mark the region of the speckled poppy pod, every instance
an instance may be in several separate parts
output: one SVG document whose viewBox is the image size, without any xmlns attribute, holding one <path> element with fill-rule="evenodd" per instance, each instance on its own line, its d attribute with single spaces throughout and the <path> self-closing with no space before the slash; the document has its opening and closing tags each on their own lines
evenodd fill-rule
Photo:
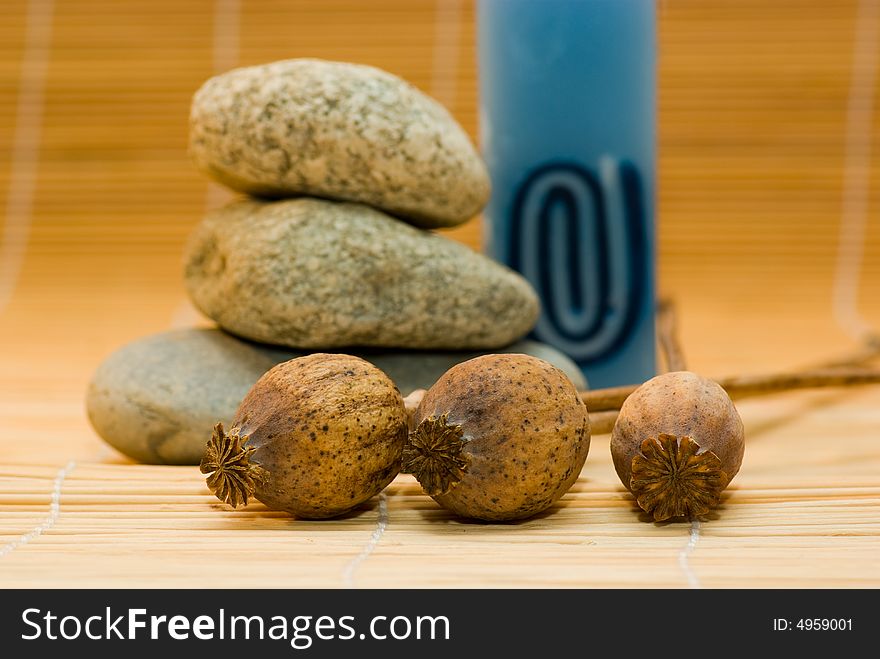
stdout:
<svg viewBox="0 0 880 659">
<path fill-rule="evenodd" d="M 690 372 L 682 371 L 658 376 L 646 382 L 625 400 L 612 432 L 611 451 L 615 468 L 623 484 L 633 493 L 639 506 L 657 521 L 680 517 L 690 518 L 704 514 L 718 505 L 721 494 L 739 470 L 744 455 L 744 428 L 738 412 L 724 389 L 717 383 Z"/>
<path fill-rule="evenodd" d="M 210 489 L 222 501 L 236 507 L 253 496 L 272 509 L 286 511 L 299 517 L 316 519 L 333 517 L 349 511 L 383 490 L 399 472 L 402 451 L 408 431 L 407 416 L 402 397 L 393 382 L 383 372 L 363 359 L 347 355 L 319 353 L 281 363 L 262 376 L 243 400 L 229 429 L 217 424 L 200 466 Z"/>
<path fill-rule="evenodd" d="M 484 355 L 453 367 L 428 390 L 415 412 L 414 427 L 404 452 L 403 470 L 414 475 L 428 494 L 443 507 L 463 517 L 492 521 L 522 519 L 546 510 L 568 491 L 579 475 L 589 451 L 590 429 L 587 411 L 574 386 L 560 370 L 537 358 L 519 354 Z"/>
</svg>

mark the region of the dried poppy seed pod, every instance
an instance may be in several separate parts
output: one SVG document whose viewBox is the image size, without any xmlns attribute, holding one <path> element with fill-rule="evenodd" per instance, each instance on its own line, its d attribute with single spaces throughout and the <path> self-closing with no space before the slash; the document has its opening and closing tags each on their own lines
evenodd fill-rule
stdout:
<svg viewBox="0 0 880 659">
<path fill-rule="evenodd" d="M 564 494 L 578 478 L 589 450 L 590 430 L 587 411 L 574 386 L 560 370 L 537 358 L 518 354 L 482 356 L 457 365 L 445 373 L 425 394 L 415 413 L 413 430 L 404 451 L 403 470 L 414 475 L 428 494 L 443 507 L 461 516 L 491 521 L 499 521 L 526 518 L 548 508 Z"/>
<path fill-rule="evenodd" d="M 738 412 L 724 389 L 717 383 L 690 372 L 684 371 L 664 374 L 647 381 L 625 400 L 612 432 L 611 451 L 615 468 L 623 484 L 633 493 L 640 507 L 660 521 L 675 517 L 691 517 L 703 514 L 716 506 L 722 492 L 739 470 L 744 452 L 744 428 Z"/>
<path fill-rule="evenodd" d="M 208 474 L 207 484 L 217 497 L 235 507 L 254 496 L 270 508 L 313 519 L 327 518 L 345 513 L 380 492 L 397 475 L 408 430 L 404 401 L 394 383 L 379 369 L 360 358 L 339 354 L 315 354 L 281 363 L 262 376 L 241 402 L 231 428 L 227 431 L 218 423 L 201 464 L 201 472 Z"/>
</svg>

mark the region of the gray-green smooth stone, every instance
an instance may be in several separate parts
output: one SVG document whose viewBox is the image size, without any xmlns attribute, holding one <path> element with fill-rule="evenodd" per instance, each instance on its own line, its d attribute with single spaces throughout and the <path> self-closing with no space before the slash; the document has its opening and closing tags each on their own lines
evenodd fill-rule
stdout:
<svg viewBox="0 0 880 659">
<path fill-rule="evenodd" d="M 519 274 L 460 243 L 408 225 L 366 205 L 305 198 L 266 203 L 253 200 L 236 201 L 208 214 L 195 230 L 186 248 L 185 283 L 193 304 L 224 329 L 246 339 L 311 351 L 331 349 L 337 352 L 351 346 L 428 350 L 492 350 L 509 345 L 524 336 L 534 327 L 539 315 L 539 299 L 529 282 Z"/>
<path fill-rule="evenodd" d="M 260 376 L 276 364 L 308 353 L 242 341 L 217 329 L 185 329 L 165 332 L 135 341 L 114 352 L 97 369 L 88 388 L 86 405 L 89 419 L 100 436 L 117 450 L 141 462 L 167 464 L 198 464 L 214 424 L 220 420 L 229 425 L 241 400 Z M 447 370 L 456 364 L 484 353 L 480 352 L 410 352 L 368 351 L 360 350 L 336 350 L 361 356 L 387 373 L 405 395 L 416 389 L 429 387 Z M 533 355 L 559 367 L 581 390 L 587 387 L 580 371 L 572 361 L 550 346 L 532 341 L 522 341 L 497 352 L 515 352 Z"/>
</svg>

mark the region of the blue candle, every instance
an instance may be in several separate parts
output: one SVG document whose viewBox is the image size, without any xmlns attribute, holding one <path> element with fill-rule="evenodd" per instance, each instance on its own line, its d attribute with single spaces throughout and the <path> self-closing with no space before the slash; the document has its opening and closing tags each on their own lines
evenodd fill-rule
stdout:
<svg viewBox="0 0 880 659">
<path fill-rule="evenodd" d="M 655 19 L 654 0 L 479 0 L 478 11 L 482 143 L 494 190 L 486 214 L 486 241 L 489 254 L 524 274 L 538 290 L 543 310 L 533 336 L 563 350 L 578 362 L 594 387 L 640 382 L 655 374 L 655 335 L 654 331 L 655 277 L 654 200 L 655 183 Z"/>
</svg>

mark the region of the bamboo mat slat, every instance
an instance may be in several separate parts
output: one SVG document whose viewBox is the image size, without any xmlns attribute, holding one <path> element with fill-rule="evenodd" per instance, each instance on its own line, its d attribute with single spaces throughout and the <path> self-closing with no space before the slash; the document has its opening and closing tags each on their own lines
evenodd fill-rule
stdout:
<svg viewBox="0 0 880 659">
<path fill-rule="evenodd" d="M 639 512 L 612 472 L 607 437 L 596 437 L 580 480 L 551 512 L 517 524 L 488 525 L 455 520 L 424 495 L 409 476 L 401 476 L 378 498 L 343 519 L 326 522 L 299 521 L 257 505 L 231 512 L 210 496 L 196 468 L 133 465 L 100 442 L 84 418 L 83 395 L 91 372 L 108 352 L 141 335 L 206 322 L 188 305 L 180 278 L 182 243 L 203 213 L 226 197 L 192 170 L 185 151 L 190 94 L 217 68 L 301 56 L 354 60 L 386 68 L 439 97 L 473 136 L 477 136 L 477 79 L 473 0 L 275 0 L 258 2 L 135 0 L 7 0 L 0 11 L 0 208 L 10 209 L 13 189 L 34 161 L 32 192 L 3 225 L 0 311 L 0 587 L 134 587 L 178 586 L 357 587 L 429 586 L 880 587 L 880 390 L 793 393 L 740 404 L 748 435 L 746 459 L 722 506 L 694 529 L 687 523 L 654 524 Z M 660 106 L 658 187 L 660 288 L 679 302 L 683 342 L 690 366 L 711 376 L 795 368 L 848 352 L 855 343 L 831 316 L 843 189 L 846 127 L 857 1 L 664 0 L 658 4 Z M 874 104 L 867 229 L 857 305 L 868 323 L 880 328 L 880 103 Z M 34 73 L 33 58 L 46 57 L 46 76 L 28 116 L 41 117 L 35 134 L 21 136 L 19 97 Z M 27 15 L 54 7 L 47 51 L 28 50 Z M 483 227 L 477 219 L 445 234 L 477 248 Z M 385 532 L 371 544 L 381 514 Z"/>
</svg>

